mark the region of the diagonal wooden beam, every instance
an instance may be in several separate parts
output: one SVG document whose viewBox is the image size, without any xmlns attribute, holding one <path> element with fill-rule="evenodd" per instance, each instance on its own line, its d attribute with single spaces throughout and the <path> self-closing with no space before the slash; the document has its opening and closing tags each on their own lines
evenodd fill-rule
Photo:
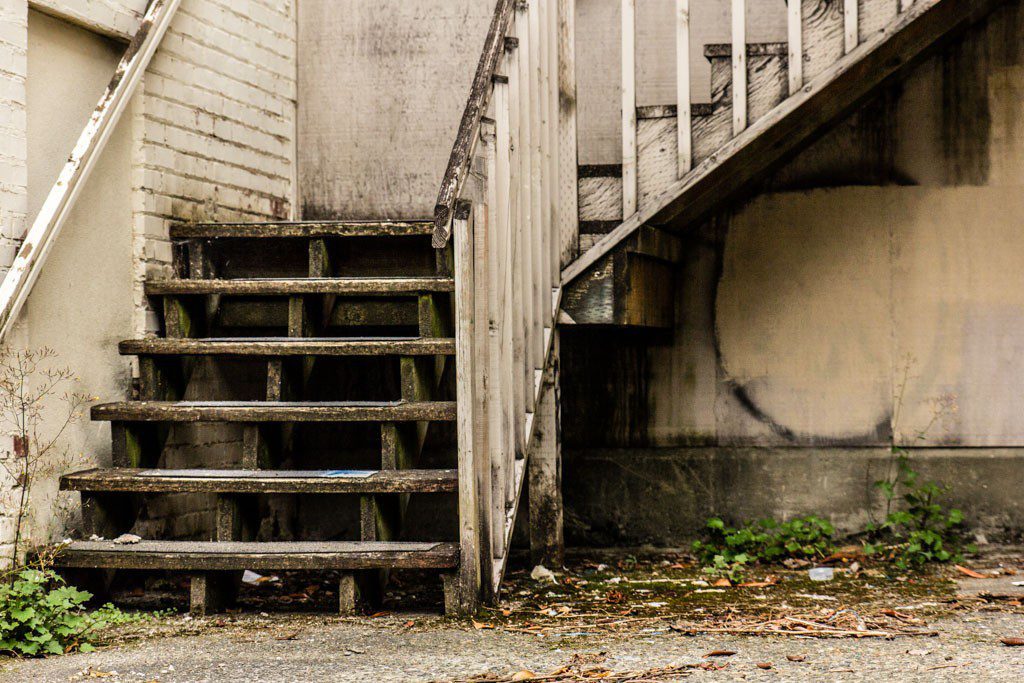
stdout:
<svg viewBox="0 0 1024 683">
<path fill-rule="evenodd" d="M 37 216 L 26 234 L 11 268 L 0 286 L 0 341 L 5 338 L 27 298 L 51 249 L 88 177 L 125 109 L 163 37 L 181 0 L 152 0 L 137 32 L 122 57 L 111 80 L 81 134 L 68 160 L 48 194 Z"/>
</svg>

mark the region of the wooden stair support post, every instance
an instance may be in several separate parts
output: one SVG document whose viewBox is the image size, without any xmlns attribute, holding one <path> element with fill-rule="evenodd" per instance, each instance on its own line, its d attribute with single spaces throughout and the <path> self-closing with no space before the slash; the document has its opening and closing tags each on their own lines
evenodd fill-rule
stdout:
<svg viewBox="0 0 1024 683">
<path fill-rule="evenodd" d="M 541 564 L 547 567 L 561 567 L 564 563 L 563 511 L 561 484 L 561 438 L 560 415 L 559 354 L 558 336 L 556 331 L 552 353 L 553 360 L 544 374 L 544 385 L 535 417 L 537 421 L 535 442 L 528 461 L 528 492 L 531 565 Z"/>
</svg>

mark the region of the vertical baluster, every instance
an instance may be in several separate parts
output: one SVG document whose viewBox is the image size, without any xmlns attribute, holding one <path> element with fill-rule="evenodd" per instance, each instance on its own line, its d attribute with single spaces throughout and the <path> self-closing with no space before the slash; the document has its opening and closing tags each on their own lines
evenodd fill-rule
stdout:
<svg viewBox="0 0 1024 683">
<path fill-rule="evenodd" d="M 535 397 L 532 387 L 534 383 L 534 371 L 542 362 L 543 331 L 541 322 L 542 300 L 542 281 L 545 271 L 543 241 L 545 232 L 548 228 L 545 213 L 544 195 L 542 187 L 542 154 L 545 132 L 542 125 L 543 87 L 542 72 L 540 22 L 541 11 L 538 0 L 530 0 L 529 9 L 530 54 L 531 128 L 533 132 L 531 136 L 533 199 L 533 233 L 530 245 L 532 250 L 531 269 L 528 291 L 532 292 L 533 302 L 533 313 L 531 337 L 533 348 L 533 365 L 526 369 L 525 379 L 527 387 L 525 396 L 527 412 L 533 413 Z"/>
<path fill-rule="evenodd" d="M 537 24 L 537 38 L 540 58 L 539 62 L 538 83 L 540 90 L 540 115 L 542 132 L 540 137 L 539 152 L 541 160 L 542 230 L 537 246 L 539 250 L 539 267 L 536 274 L 538 293 L 538 311 L 541 327 L 546 323 L 545 304 L 551 281 L 551 246 L 554 239 L 553 231 L 552 162 L 550 143 L 552 129 L 550 85 L 550 43 L 548 39 L 548 19 L 551 0 L 534 0 L 537 6 L 536 20 Z M 540 365 L 545 360 L 541 356 Z"/>
<path fill-rule="evenodd" d="M 802 0 L 789 0 L 788 5 L 788 62 L 789 84 L 789 94 L 794 96 L 803 86 L 803 58 L 802 35 Z"/>
<path fill-rule="evenodd" d="M 485 231 L 474 231 L 472 212 L 467 204 L 460 204 L 457 208 L 453 226 L 455 281 L 457 434 L 458 452 L 460 543 L 460 582 L 463 608 L 475 609 L 481 585 L 489 585 L 493 552 L 489 521 L 490 505 L 490 471 L 488 434 L 487 351 L 487 331 L 474 324 L 476 320 L 486 320 L 487 287 L 486 278 L 476 277 L 477 273 L 484 274 L 488 257 Z"/>
<path fill-rule="evenodd" d="M 689 0 L 676 0 L 676 57 L 677 79 L 677 112 L 678 174 L 680 178 L 692 169 L 692 132 L 690 70 L 690 23 Z"/>
<path fill-rule="evenodd" d="M 576 54 L 575 35 L 575 10 L 576 0 L 558 0 L 559 23 L 558 32 L 558 97 L 556 104 L 558 111 L 558 159 L 558 201 L 560 242 L 559 267 L 563 266 L 578 253 L 579 232 L 578 187 L 578 155 L 576 105 L 577 101 L 575 63 Z"/>
<path fill-rule="evenodd" d="M 522 227 L 521 250 L 522 258 L 519 282 L 523 297 L 524 364 L 520 367 L 518 385 L 522 397 L 521 412 L 516 415 L 518 435 L 523 431 L 518 427 L 524 418 L 525 413 L 532 410 L 530 399 L 530 380 L 535 363 L 536 349 L 533 332 L 534 300 L 532 287 L 533 269 L 533 247 L 537 211 L 534 179 L 535 175 L 533 138 L 535 133 L 533 112 L 535 96 L 532 74 L 532 45 L 528 7 L 525 3 L 519 6 L 516 23 L 519 40 L 519 74 L 521 147 L 521 213 Z"/>
<path fill-rule="evenodd" d="M 746 0 L 732 0 L 732 48 L 731 52 L 732 66 L 732 97 L 733 119 L 733 135 L 738 135 L 747 128 L 747 61 L 745 9 L 746 5 Z"/>
<path fill-rule="evenodd" d="M 560 265 L 561 239 L 558 216 L 559 164 L 559 137 L 558 133 L 559 113 L 558 85 L 559 81 L 558 18 L 558 0 L 545 0 L 547 11 L 545 15 L 545 36 L 548 47 L 548 107 L 549 129 L 548 144 L 549 170 L 550 222 L 548 291 L 557 284 L 560 277 Z M 550 318 L 550 305 L 546 305 L 546 319 Z M 550 300 L 550 292 L 546 299 Z"/>
<path fill-rule="evenodd" d="M 854 50 L 857 46 L 859 37 L 858 34 L 858 0 L 844 0 L 844 52 L 848 53 Z"/>
<path fill-rule="evenodd" d="M 481 126 L 481 143 L 486 164 L 485 195 L 486 209 L 476 229 L 486 229 L 489 249 L 489 261 L 486 266 L 487 280 L 487 315 L 483 319 L 487 325 L 488 369 L 489 382 L 485 390 L 489 393 L 488 429 L 491 452 L 491 502 L 492 508 L 491 533 L 494 540 L 493 549 L 495 558 L 502 557 L 505 550 L 504 539 L 505 480 L 509 475 L 506 466 L 507 457 L 506 406 L 502 401 L 502 360 L 501 333 L 503 309 L 505 305 L 503 283 L 507 263 L 499 209 L 499 178 L 496 149 L 496 124 L 494 119 L 485 119 Z"/>
<path fill-rule="evenodd" d="M 524 301 L 524 290 L 521 284 L 522 276 L 525 216 L 522 185 L 527 170 L 523 167 L 523 149 L 521 141 L 521 51 L 516 37 L 507 40 L 509 91 L 510 201 L 511 280 L 512 298 L 511 322 L 512 342 L 512 411 L 508 428 L 515 436 L 522 432 L 516 427 L 524 414 L 524 396 L 525 388 L 522 369 L 526 363 L 524 344 L 525 340 Z M 514 28 L 518 33 L 520 25 L 517 21 Z"/>
<path fill-rule="evenodd" d="M 622 84 L 621 89 L 622 143 L 623 220 L 627 219 L 637 211 L 637 158 L 635 66 L 636 62 L 636 0 L 622 0 L 621 13 L 622 34 L 621 38 L 622 52 Z"/>
<path fill-rule="evenodd" d="M 513 364 L 513 346 L 514 278 L 511 265 L 514 260 L 514 248 L 510 207 L 510 176 L 511 170 L 510 147 L 510 110 L 509 83 L 507 77 L 495 83 L 494 103 L 496 143 L 497 207 L 496 224 L 500 226 L 503 259 L 505 263 L 501 273 L 502 302 L 500 339 L 501 355 L 501 384 L 500 389 L 504 410 L 503 415 L 507 444 L 504 450 L 506 459 L 506 476 L 503 494 L 507 504 L 515 499 L 515 459 L 517 450 L 515 440 L 515 427 L 516 417 L 512 383 L 517 371 Z M 511 56 L 506 52 L 502 61 L 505 73 L 510 72 Z"/>
</svg>

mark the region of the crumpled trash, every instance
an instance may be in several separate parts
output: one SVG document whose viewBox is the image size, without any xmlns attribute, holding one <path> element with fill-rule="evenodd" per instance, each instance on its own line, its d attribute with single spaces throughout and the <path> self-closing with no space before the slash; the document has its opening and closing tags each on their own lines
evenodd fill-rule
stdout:
<svg viewBox="0 0 1024 683">
<path fill-rule="evenodd" d="M 136 534 L 125 533 L 112 540 L 113 543 L 121 545 L 134 544 L 141 542 L 142 538 Z"/>
<path fill-rule="evenodd" d="M 808 573 L 810 580 L 819 582 L 830 581 L 834 578 L 834 569 L 831 567 L 816 567 L 809 570 Z"/>
<path fill-rule="evenodd" d="M 252 585 L 258 585 L 266 583 L 270 583 L 279 582 L 280 580 L 278 576 L 264 576 L 250 570 L 244 570 L 242 580 L 244 583 Z"/>
<path fill-rule="evenodd" d="M 538 565 L 533 568 L 530 575 L 533 580 L 538 581 L 545 581 L 549 580 L 552 582 L 557 584 L 557 580 L 553 572 L 542 565 Z"/>
<path fill-rule="evenodd" d="M 97 535 L 95 534 L 91 534 L 88 540 L 94 542 L 102 541 L 107 540 L 102 536 Z"/>
</svg>

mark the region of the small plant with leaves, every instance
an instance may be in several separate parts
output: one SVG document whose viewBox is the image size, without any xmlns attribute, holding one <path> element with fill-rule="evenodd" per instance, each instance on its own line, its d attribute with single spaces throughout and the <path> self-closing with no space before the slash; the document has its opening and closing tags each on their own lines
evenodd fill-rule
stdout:
<svg viewBox="0 0 1024 683">
<path fill-rule="evenodd" d="M 84 607 L 93 595 L 69 585 L 51 569 L 48 558 L 39 560 L 32 566 L 25 566 L 11 572 L 0 585 L 0 652 L 18 656 L 39 656 L 64 653 L 75 650 L 86 652 L 96 649 L 93 640 L 103 628 L 149 619 L 149 615 L 126 613 L 109 604 L 91 612 Z"/>
<path fill-rule="evenodd" d="M 907 448 L 893 444 L 886 476 L 874 482 L 875 489 L 879 491 L 886 503 L 882 521 L 873 521 L 866 529 L 868 539 L 864 546 L 866 552 L 892 561 L 901 569 L 915 568 L 933 562 L 943 563 L 961 560 L 963 550 L 971 551 L 973 547 L 963 543 L 963 514 L 959 509 L 946 507 L 942 500 L 949 494 L 951 487 L 932 481 L 921 482 L 919 473 L 911 465 L 911 451 Z M 944 397 L 937 401 L 930 420 L 916 435 L 916 441 L 924 441 L 928 432 L 945 415 L 956 411 L 954 397 Z M 894 425 L 898 424 L 902 416 L 903 399 L 913 359 L 908 358 L 904 368 L 902 380 L 894 397 L 895 408 Z"/>
<path fill-rule="evenodd" d="M 904 449 L 894 448 L 893 453 L 895 477 L 877 481 L 875 485 L 886 500 L 886 514 L 882 522 L 869 525 L 867 531 L 869 540 L 864 545 L 866 552 L 894 561 L 897 567 L 904 569 L 919 567 L 927 563 L 959 561 L 964 550 L 972 551 L 972 546 L 963 544 L 963 514 L 959 509 L 947 507 L 941 502 L 951 488 L 931 481 L 920 483 L 918 474 L 910 464 L 910 453 Z M 902 501 L 902 508 L 893 510 L 893 503 L 897 500 Z"/>
<path fill-rule="evenodd" d="M 780 523 L 773 519 L 765 519 L 735 528 L 727 526 L 721 518 L 711 518 L 706 525 L 706 540 L 694 542 L 693 549 L 708 573 L 725 577 L 734 582 L 753 564 L 777 562 L 788 558 L 805 559 L 823 558 L 834 551 L 834 528 L 828 520 L 815 516 L 807 516 Z"/>
</svg>

